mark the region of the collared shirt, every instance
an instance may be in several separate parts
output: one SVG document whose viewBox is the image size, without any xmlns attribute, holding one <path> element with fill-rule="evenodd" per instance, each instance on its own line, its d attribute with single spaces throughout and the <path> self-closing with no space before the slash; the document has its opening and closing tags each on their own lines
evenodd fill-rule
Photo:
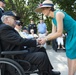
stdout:
<svg viewBox="0 0 76 75">
<path fill-rule="evenodd" d="M 3 11 L 4 11 L 4 8 L 0 7 Z"/>
<path fill-rule="evenodd" d="M 26 36 L 27 39 L 30 39 L 35 38 L 33 36 L 25 32 L 22 32 L 23 35 Z"/>
<path fill-rule="evenodd" d="M 39 23 L 37 27 L 38 28 L 38 32 L 42 34 L 46 33 L 47 28 L 45 23 Z"/>
<path fill-rule="evenodd" d="M 14 29 L 19 33 L 22 38 L 26 38 L 26 37 L 21 31 L 16 28 Z"/>
</svg>

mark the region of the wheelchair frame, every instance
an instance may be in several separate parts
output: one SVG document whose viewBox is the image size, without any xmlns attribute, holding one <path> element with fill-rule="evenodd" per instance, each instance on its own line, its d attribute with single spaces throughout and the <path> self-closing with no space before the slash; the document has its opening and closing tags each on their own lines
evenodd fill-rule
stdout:
<svg viewBox="0 0 76 75">
<path fill-rule="evenodd" d="M 4 75 L 4 71 L 2 69 L 3 66 L 1 64 L 6 64 L 10 65 L 16 69 L 18 71 L 19 75 L 29 75 L 35 73 L 39 73 L 39 71 L 34 71 L 36 70 L 30 71 L 28 70 L 30 70 L 30 66 L 31 64 L 27 61 L 24 62 L 29 64 L 29 67 L 27 71 L 24 71 L 24 70 L 20 64 L 14 60 L 6 57 L 8 55 L 12 55 L 12 56 L 20 54 L 18 55 L 27 53 L 27 50 L 23 50 L 19 51 L 3 51 L 0 53 L 0 65 L 1 71 L 1 75 Z M 2 57 L 3 56 L 5 57 Z"/>
</svg>

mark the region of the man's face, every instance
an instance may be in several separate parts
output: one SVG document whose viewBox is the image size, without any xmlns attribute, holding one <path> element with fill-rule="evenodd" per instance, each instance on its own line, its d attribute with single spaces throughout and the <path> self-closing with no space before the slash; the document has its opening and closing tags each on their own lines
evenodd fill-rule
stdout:
<svg viewBox="0 0 76 75">
<path fill-rule="evenodd" d="M 16 23 L 16 21 L 15 17 L 11 16 L 10 15 L 7 19 L 8 24 L 13 27 L 15 27 Z"/>
<path fill-rule="evenodd" d="M 17 23 L 15 27 L 19 30 L 23 29 L 22 28 L 22 25 L 17 25 Z"/>
<path fill-rule="evenodd" d="M 40 20 L 40 23 L 43 23 L 43 20 Z"/>
<path fill-rule="evenodd" d="M 0 2 L 0 6 L 4 8 L 5 7 L 5 3 L 1 1 Z"/>
<path fill-rule="evenodd" d="M 31 21 L 31 24 L 34 24 L 34 21 Z"/>
</svg>

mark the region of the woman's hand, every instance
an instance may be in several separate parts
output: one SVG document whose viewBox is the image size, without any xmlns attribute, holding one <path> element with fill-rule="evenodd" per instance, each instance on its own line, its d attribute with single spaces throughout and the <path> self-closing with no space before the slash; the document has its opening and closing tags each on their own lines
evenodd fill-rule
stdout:
<svg viewBox="0 0 76 75">
<path fill-rule="evenodd" d="M 40 42 L 42 45 L 45 44 L 46 40 L 46 38 L 41 38 Z"/>
</svg>

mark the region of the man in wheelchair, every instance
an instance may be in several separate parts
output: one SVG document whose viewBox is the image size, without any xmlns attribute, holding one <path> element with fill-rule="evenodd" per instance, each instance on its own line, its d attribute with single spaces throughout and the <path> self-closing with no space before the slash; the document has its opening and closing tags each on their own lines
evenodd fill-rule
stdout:
<svg viewBox="0 0 76 75">
<path fill-rule="evenodd" d="M 7 50 L 11 51 L 15 50 L 13 51 L 18 50 L 20 50 L 21 46 L 34 47 L 34 49 L 29 48 L 28 51 L 28 53 L 24 55 L 18 56 L 17 57 L 27 61 L 31 63 L 29 64 L 33 64 L 36 65 L 41 74 L 39 75 L 60 75 L 60 72 L 58 72 L 52 71 L 53 68 L 50 62 L 47 54 L 45 48 L 41 47 L 43 48 L 37 47 L 37 43 L 41 44 L 40 43 L 40 40 L 25 39 L 27 38 L 24 39 L 20 36 L 16 30 L 14 30 L 15 24 L 15 22 L 18 18 L 19 20 L 19 17 L 15 15 L 12 11 L 6 11 L 8 12 L 4 12 L 2 17 L 1 18 L 2 22 L 4 23 L 0 25 L 0 39 L 1 45 L 3 50 L 7 51 Z"/>
</svg>

